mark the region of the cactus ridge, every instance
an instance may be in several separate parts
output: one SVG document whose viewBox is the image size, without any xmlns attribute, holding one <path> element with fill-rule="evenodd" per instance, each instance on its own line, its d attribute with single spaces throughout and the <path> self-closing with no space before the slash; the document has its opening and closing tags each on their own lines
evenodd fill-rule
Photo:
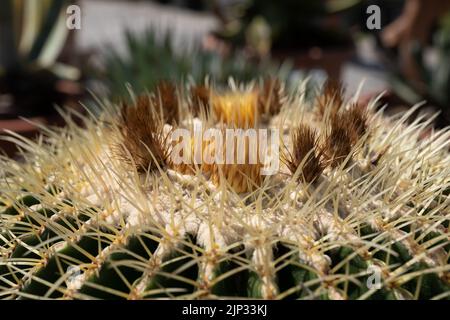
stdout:
<svg viewBox="0 0 450 320">
<path fill-rule="evenodd" d="M 99 117 L 76 114 L 85 124 L 80 128 L 68 114 L 66 128 L 46 128 L 41 138 L 34 141 L 12 134 L 5 138 L 21 146 L 22 161 L 1 156 L 0 202 L 0 299 L 135 299 L 164 298 L 363 299 L 450 299 L 450 177 L 449 130 L 429 130 L 430 122 L 420 118 L 408 122 L 416 107 L 403 116 L 387 118 L 375 110 L 375 100 L 363 109 L 343 97 L 343 89 L 337 84 L 328 83 L 315 99 L 306 99 L 304 83 L 289 93 L 279 80 L 269 79 L 262 86 L 231 83 L 229 89 L 220 91 L 209 84 L 192 88 L 168 84 L 125 107 L 108 103 Z M 275 175 L 260 176 L 252 165 L 193 166 L 186 170 L 170 161 L 172 147 L 167 136 L 175 128 L 192 128 L 194 122 L 221 129 L 247 127 L 280 129 L 281 166 Z M 379 286 L 369 286 L 377 278 Z"/>
</svg>

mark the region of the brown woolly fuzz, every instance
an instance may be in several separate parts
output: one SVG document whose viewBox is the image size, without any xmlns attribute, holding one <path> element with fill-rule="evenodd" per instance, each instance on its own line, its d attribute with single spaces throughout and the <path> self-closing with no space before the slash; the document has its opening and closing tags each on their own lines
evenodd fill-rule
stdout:
<svg viewBox="0 0 450 320">
<path fill-rule="evenodd" d="M 344 114 L 339 113 L 333 116 L 330 120 L 330 125 L 329 132 L 326 137 L 324 145 L 324 155 L 327 160 L 329 165 L 334 168 L 338 166 L 346 159 L 348 155 L 352 152 L 353 142 L 355 138 L 355 134 L 348 122 L 349 117 Z"/>
<path fill-rule="evenodd" d="M 281 101 L 282 97 L 281 88 L 282 90 L 281 83 L 278 78 L 267 78 L 264 82 L 263 86 L 260 90 L 258 102 L 259 108 L 261 114 L 266 114 L 270 116 L 274 116 L 280 112 L 282 104 Z"/>
<path fill-rule="evenodd" d="M 309 183 L 313 182 L 320 176 L 323 171 L 325 166 L 321 160 L 321 152 L 318 146 L 318 140 L 316 132 L 308 126 L 303 124 L 294 130 L 292 137 L 293 147 L 293 152 L 291 153 L 288 151 L 282 155 L 282 159 L 292 174 L 294 174 L 300 166 L 302 166 L 299 178 L 302 182 Z"/>
<path fill-rule="evenodd" d="M 211 90 L 207 87 L 203 85 L 199 85 L 191 88 L 191 109 L 194 116 L 198 116 L 202 114 L 202 113 L 207 116 L 209 115 L 210 105 Z"/>
<path fill-rule="evenodd" d="M 366 109 L 361 107 L 354 103 L 349 110 L 343 112 L 342 116 L 343 120 L 348 128 L 350 132 L 350 136 L 352 144 L 356 144 L 366 133 L 368 129 L 368 114 Z"/>
<path fill-rule="evenodd" d="M 234 156 L 233 163 L 226 163 L 222 164 L 214 163 L 211 167 L 211 178 L 214 184 L 218 186 L 225 182 L 237 193 L 251 192 L 259 188 L 263 182 L 261 171 L 263 165 L 259 156 L 259 143 L 255 144 L 251 142 L 249 137 L 247 136 L 241 138 L 244 142 L 243 150 L 238 149 L 238 138 L 235 136 L 234 145 Z M 238 163 L 238 150 L 244 153 L 244 160 L 242 164 Z M 224 156 L 225 163 L 226 161 L 227 146 L 224 140 L 224 144 L 222 149 Z M 252 161 L 251 155 L 258 157 Z"/>
<path fill-rule="evenodd" d="M 155 96 L 153 100 L 158 111 L 163 113 L 163 120 L 167 123 L 171 124 L 178 123 L 179 117 L 179 102 L 178 97 L 176 91 L 177 90 L 176 86 L 171 83 L 167 81 L 160 81 L 157 85 L 155 91 Z"/>
<path fill-rule="evenodd" d="M 157 170 L 158 166 L 163 167 L 167 166 L 169 161 L 169 150 L 166 143 L 168 135 L 164 133 L 163 124 L 156 113 L 149 97 L 143 96 L 139 97 L 135 106 L 123 105 L 121 112 L 121 118 L 119 122 L 119 127 L 122 139 L 121 144 L 117 146 L 116 150 L 120 158 L 132 165 L 136 166 L 136 169 L 140 172 Z"/>
<path fill-rule="evenodd" d="M 322 94 L 317 97 L 316 101 L 319 118 L 323 118 L 328 113 L 332 116 L 338 113 L 344 102 L 345 91 L 341 83 L 331 79 L 329 79 L 325 82 Z"/>
</svg>

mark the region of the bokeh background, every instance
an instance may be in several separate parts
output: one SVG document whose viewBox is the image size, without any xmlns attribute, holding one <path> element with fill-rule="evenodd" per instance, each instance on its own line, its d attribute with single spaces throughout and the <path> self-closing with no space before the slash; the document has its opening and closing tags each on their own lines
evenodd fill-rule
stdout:
<svg viewBox="0 0 450 320">
<path fill-rule="evenodd" d="M 414 104 L 426 101 L 415 115 L 440 113 L 434 120 L 434 126 L 440 128 L 450 125 L 450 0 L 162 0 L 158 1 L 94 0 L 1 0 L 0 5 L 0 129 L 2 133 L 13 132 L 32 137 L 39 133 L 39 124 L 64 125 L 64 121 L 56 109 L 96 112 L 97 100 L 108 99 L 114 101 L 127 99 L 130 89 L 137 93 L 149 91 L 161 80 L 180 82 L 203 82 L 206 76 L 218 86 L 225 85 L 231 76 L 242 82 L 268 76 L 279 76 L 292 88 L 308 77 L 309 83 L 308 90 L 320 90 L 321 85 L 327 78 L 342 81 L 346 87 L 348 97 L 359 91 L 359 102 L 363 104 L 382 93 L 380 107 L 386 106 L 386 113 L 404 112 Z M 68 30 L 66 23 L 68 16 L 67 7 L 76 4 L 81 10 L 81 30 Z M 366 8 L 376 4 L 380 9 L 380 29 L 371 30 L 367 29 L 367 20 L 371 17 Z M 17 147 L 3 139 L 0 143 L 0 149 L 11 156 Z"/>
</svg>

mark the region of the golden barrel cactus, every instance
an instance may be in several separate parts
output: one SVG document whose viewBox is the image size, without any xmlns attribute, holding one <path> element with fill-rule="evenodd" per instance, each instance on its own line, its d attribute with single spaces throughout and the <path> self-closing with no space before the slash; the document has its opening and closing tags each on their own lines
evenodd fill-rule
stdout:
<svg viewBox="0 0 450 320">
<path fill-rule="evenodd" d="M 22 161 L 1 157 L 0 298 L 32 299 L 49 298 L 74 299 L 105 298 L 109 299 L 257 297 L 267 299 L 448 299 L 450 295 L 449 229 L 450 209 L 450 162 L 448 130 L 433 131 L 424 137 L 429 123 L 420 119 L 406 122 L 412 111 L 402 117 L 386 118 L 374 109 L 375 101 L 361 110 L 345 99 L 339 86 L 330 86 L 315 99 L 307 100 L 302 87 L 287 94 L 282 91 L 283 84 L 249 87 L 224 91 L 203 87 L 201 91 L 171 90 L 169 86 L 126 106 L 107 105 L 99 117 L 81 116 L 84 123 L 80 128 L 69 116 L 67 128 L 46 129 L 40 139 L 33 141 L 15 135 L 7 137 L 22 148 Z M 219 164 L 179 167 L 173 163 L 173 142 L 170 137 L 174 130 L 193 128 L 194 122 L 221 131 L 227 128 L 277 129 L 279 154 L 275 156 L 274 144 L 265 152 L 268 157 L 253 164 Z M 280 159 L 279 169 L 269 175 L 262 175 L 259 167 Z M 201 153 L 210 152 L 221 146 L 219 140 L 200 144 Z M 244 143 L 248 156 L 250 144 Z"/>
</svg>

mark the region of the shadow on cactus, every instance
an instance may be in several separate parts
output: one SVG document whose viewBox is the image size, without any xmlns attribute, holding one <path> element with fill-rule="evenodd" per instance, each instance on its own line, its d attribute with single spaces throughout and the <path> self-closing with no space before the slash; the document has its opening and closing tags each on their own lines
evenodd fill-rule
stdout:
<svg viewBox="0 0 450 320">
<path fill-rule="evenodd" d="M 287 92 L 282 81 L 271 94 L 270 80 L 245 84 L 230 83 L 230 88 L 219 90 L 211 85 L 202 89 L 201 99 L 195 99 L 198 87 L 177 87 L 177 121 L 165 118 L 160 90 L 134 99 L 124 105 L 109 104 L 98 118 L 83 116 L 84 128 L 69 121 L 67 128 L 49 129 L 38 142 L 15 136 L 9 138 L 22 147 L 24 162 L 1 157 L 1 176 L 0 297 L 6 299 L 62 298 L 66 299 L 229 298 L 298 299 L 448 299 L 450 295 L 449 229 L 450 157 L 448 150 L 449 130 L 436 130 L 424 140 L 419 137 L 430 123 L 419 120 L 407 124 L 409 114 L 396 118 L 386 118 L 374 108 L 375 100 L 362 111 L 341 96 L 332 99 L 318 91 L 318 99 L 305 99 L 303 85 L 295 92 Z M 279 130 L 281 164 L 275 174 L 263 176 L 256 169 L 264 163 L 193 165 L 189 171 L 172 163 L 173 141 L 166 139 L 176 129 L 193 127 L 195 123 L 220 130 L 238 127 L 243 123 L 254 128 L 275 128 Z M 233 114 L 235 108 L 243 107 L 234 98 L 240 95 L 255 95 L 244 103 L 256 113 L 251 124 L 236 116 L 224 121 L 223 114 Z M 201 155 L 221 147 L 219 139 L 200 145 Z M 349 139 L 345 141 L 332 137 L 336 129 Z M 198 103 L 200 112 L 194 117 L 192 105 Z M 349 125 L 336 127 L 337 117 Z"/>
</svg>

